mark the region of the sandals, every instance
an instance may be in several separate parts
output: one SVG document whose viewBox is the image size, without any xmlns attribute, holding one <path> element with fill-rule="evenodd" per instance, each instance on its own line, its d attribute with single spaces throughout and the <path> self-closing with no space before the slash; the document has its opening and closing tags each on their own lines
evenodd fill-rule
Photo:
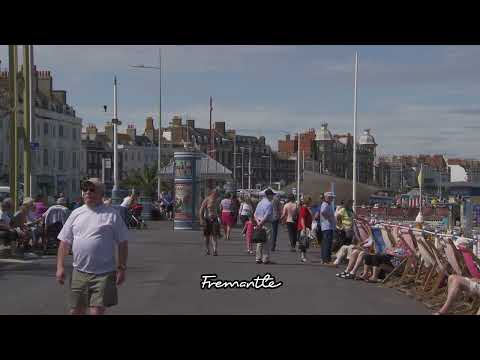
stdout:
<svg viewBox="0 0 480 360">
<path fill-rule="evenodd" d="M 347 273 L 339 276 L 344 279 L 354 279 L 355 277 L 356 276 L 350 273 Z"/>
<path fill-rule="evenodd" d="M 344 271 L 340 273 L 338 273 L 337 272 L 336 277 L 342 277 L 340 276 L 345 275 L 349 272 Z"/>
</svg>

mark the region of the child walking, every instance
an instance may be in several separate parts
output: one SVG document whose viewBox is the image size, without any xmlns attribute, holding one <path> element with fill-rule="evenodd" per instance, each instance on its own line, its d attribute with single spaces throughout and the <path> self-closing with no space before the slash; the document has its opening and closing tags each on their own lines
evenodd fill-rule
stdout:
<svg viewBox="0 0 480 360">
<path fill-rule="evenodd" d="M 254 224 L 255 221 L 251 215 L 250 215 L 245 223 L 242 233 L 244 236 L 246 241 L 246 245 L 248 254 L 252 255 L 254 254 L 253 249 L 253 245 L 252 240 L 255 223 Z"/>
</svg>

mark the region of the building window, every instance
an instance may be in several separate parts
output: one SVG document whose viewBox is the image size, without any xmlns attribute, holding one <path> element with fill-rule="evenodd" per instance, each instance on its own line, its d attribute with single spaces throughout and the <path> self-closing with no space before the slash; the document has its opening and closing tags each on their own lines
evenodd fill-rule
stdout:
<svg viewBox="0 0 480 360">
<path fill-rule="evenodd" d="M 72 131 L 72 137 L 75 141 L 77 138 L 77 132 L 75 128 L 73 128 Z"/>
<path fill-rule="evenodd" d="M 58 154 L 58 168 L 59 170 L 63 170 L 63 151 L 59 151 Z"/>
<path fill-rule="evenodd" d="M 63 132 L 63 126 L 61 125 L 59 125 L 59 137 L 63 137 L 64 133 Z"/>
<path fill-rule="evenodd" d="M 77 168 L 77 156 L 76 152 L 73 152 L 72 155 L 72 168 L 75 169 Z"/>
<path fill-rule="evenodd" d="M 56 130 L 55 125 L 52 125 L 52 136 L 55 137 L 56 135 Z"/>
<path fill-rule="evenodd" d="M 141 156 L 140 152 L 137 153 L 138 157 L 137 155 L 138 161 L 141 161 Z"/>
<path fill-rule="evenodd" d="M 48 151 L 49 150 L 45 149 L 43 151 L 43 165 L 44 167 L 48 167 Z"/>
<path fill-rule="evenodd" d="M 134 154 L 132 151 L 131 155 L 131 159 L 133 162 L 134 158 Z"/>
<path fill-rule="evenodd" d="M 44 136 L 48 136 L 49 131 L 49 127 L 47 122 L 45 122 L 44 125 Z"/>
</svg>

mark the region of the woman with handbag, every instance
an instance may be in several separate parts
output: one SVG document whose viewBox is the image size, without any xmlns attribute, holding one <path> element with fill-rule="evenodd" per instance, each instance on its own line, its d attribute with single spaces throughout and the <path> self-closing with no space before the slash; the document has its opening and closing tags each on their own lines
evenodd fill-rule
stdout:
<svg viewBox="0 0 480 360">
<path fill-rule="evenodd" d="M 297 222 L 297 230 L 299 233 L 299 249 L 301 253 L 301 262 L 307 262 L 306 255 L 307 250 L 309 247 L 311 233 L 312 223 L 312 214 L 310 208 L 312 201 L 311 197 L 307 197 L 302 203 L 301 205 Z"/>
<path fill-rule="evenodd" d="M 284 205 L 282 214 L 281 221 L 286 224 L 288 232 L 290 242 L 291 252 L 295 252 L 295 250 L 297 239 L 297 225 L 296 227 L 297 219 L 297 208 L 294 195 L 290 193 L 287 197 L 288 203 Z"/>
</svg>

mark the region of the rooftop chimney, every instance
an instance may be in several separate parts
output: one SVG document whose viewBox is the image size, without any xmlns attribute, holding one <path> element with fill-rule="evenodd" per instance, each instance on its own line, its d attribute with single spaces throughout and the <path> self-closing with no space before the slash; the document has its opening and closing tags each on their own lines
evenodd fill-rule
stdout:
<svg viewBox="0 0 480 360">
<path fill-rule="evenodd" d="M 149 130 L 154 129 L 154 127 L 153 123 L 154 119 L 152 117 L 148 117 L 147 119 L 146 117 L 146 125 L 145 130 Z"/>
<path fill-rule="evenodd" d="M 225 122 L 215 122 L 215 131 L 222 135 L 225 135 Z"/>
<path fill-rule="evenodd" d="M 136 128 L 134 124 L 129 124 L 127 128 L 127 133 L 130 137 L 133 142 L 135 142 L 136 138 Z"/>
<path fill-rule="evenodd" d="M 177 127 L 177 126 L 181 126 L 182 124 L 182 118 L 179 116 L 174 116 L 172 120 L 172 126 Z"/>
<path fill-rule="evenodd" d="M 114 132 L 114 128 L 112 123 L 111 122 L 107 122 L 105 125 L 104 129 L 105 133 L 106 136 L 109 141 L 113 142 Z"/>
<path fill-rule="evenodd" d="M 49 99 L 53 98 L 52 97 L 52 78 L 50 74 L 50 71 L 40 71 L 38 72 L 37 83 L 37 90 L 47 97 Z"/>
<path fill-rule="evenodd" d="M 86 129 L 87 134 L 88 138 L 90 141 L 94 141 L 96 137 L 98 131 L 96 126 L 93 124 L 89 124 Z"/>
</svg>

